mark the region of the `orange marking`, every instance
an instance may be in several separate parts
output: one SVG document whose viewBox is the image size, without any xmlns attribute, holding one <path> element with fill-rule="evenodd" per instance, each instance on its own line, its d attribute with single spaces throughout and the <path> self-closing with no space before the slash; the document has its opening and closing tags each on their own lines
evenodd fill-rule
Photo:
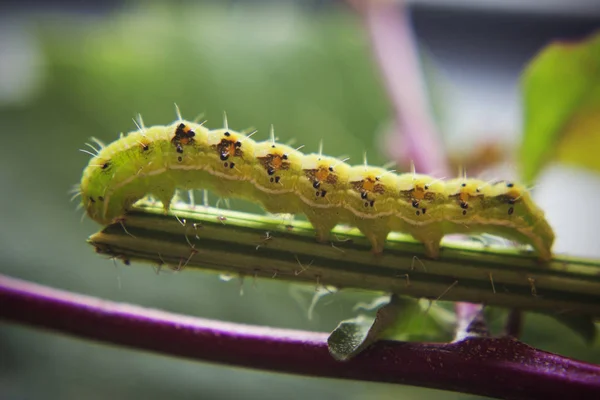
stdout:
<svg viewBox="0 0 600 400">
<path fill-rule="evenodd" d="M 461 191 L 459 195 L 459 199 L 463 202 L 468 202 L 470 196 L 468 192 Z"/>
<path fill-rule="evenodd" d="M 416 184 L 413 190 L 413 197 L 418 200 L 423 200 L 425 197 L 426 191 L 423 185 L 419 184 Z"/>
<path fill-rule="evenodd" d="M 329 172 L 327 167 L 320 167 L 315 174 L 315 178 L 319 181 L 323 182 L 326 181 L 329 175 Z"/>
<path fill-rule="evenodd" d="M 506 195 L 510 197 L 514 200 L 515 200 L 521 196 L 521 194 L 518 190 L 514 189 L 510 189 L 512 190 L 508 191 Z"/>
<path fill-rule="evenodd" d="M 362 186 L 365 191 L 373 191 L 375 187 L 375 181 L 373 178 L 369 177 L 363 180 L 363 184 Z"/>
<path fill-rule="evenodd" d="M 228 153 L 228 155 L 233 156 L 235 155 L 235 144 L 233 142 L 229 142 L 229 143 L 226 148 Z"/>
<path fill-rule="evenodd" d="M 283 161 L 280 155 L 273 155 L 271 162 L 271 167 L 276 168 L 274 169 L 279 169 L 282 167 Z"/>
</svg>

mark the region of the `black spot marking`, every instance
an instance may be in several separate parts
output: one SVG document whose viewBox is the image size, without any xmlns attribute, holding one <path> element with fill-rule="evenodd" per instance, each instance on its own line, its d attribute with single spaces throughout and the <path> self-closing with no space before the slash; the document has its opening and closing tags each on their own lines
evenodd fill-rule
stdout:
<svg viewBox="0 0 600 400">
<path fill-rule="evenodd" d="M 420 215 L 420 211 L 418 209 L 416 212 L 417 217 L 418 216 Z"/>
<path fill-rule="evenodd" d="M 102 164 L 102 169 L 105 170 L 109 168 L 110 166 L 110 162 L 104 162 L 106 163 Z"/>
<path fill-rule="evenodd" d="M 123 263 L 128 266 L 131 264 L 130 260 L 128 259 L 123 259 Z"/>
<path fill-rule="evenodd" d="M 366 201 L 364 204 L 364 207 L 368 207 L 369 205 L 368 201 L 367 203 Z"/>
<path fill-rule="evenodd" d="M 331 166 L 327 169 L 331 172 L 335 171 L 334 170 L 333 166 Z"/>
<path fill-rule="evenodd" d="M 235 163 L 233 162 L 231 162 L 230 165 L 230 169 L 233 169 L 235 167 Z"/>
<path fill-rule="evenodd" d="M 424 187 L 425 190 L 428 190 L 429 189 L 429 185 L 427 184 L 425 184 Z"/>
<path fill-rule="evenodd" d="M 461 201 L 460 206 L 461 208 L 465 210 L 469 208 L 469 206 L 467 202 Z"/>
<path fill-rule="evenodd" d="M 373 207 L 374 205 L 374 200 L 371 200 L 369 204 L 370 204 L 370 207 Z"/>
<path fill-rule="evenodd" d="M 412 207 L 417 208 L 419 208 L 419 201 L 417 200 L 412 200 Z"/>
<path fill-rule="evenodd" d="M 462 183 L 461 186 L 462 187 L 466 187 L 467 186 L 466 183 Z"/>
<path fill-rule="evenodd" d="M 510 207 L 508 210 L 508 215 L 512 215 L 514 212 L 514 207 Z"/>
<path fill-rule="evenodd" d="M 323 197 L 324 198 L 327 192 L 328 191 L 322 190 L 321 193 L 321 197 Z"/>
<path fill-rule="evenodd" d="M 274 182 L 274 178 L 270 178 L 270 182 L 273 183 Z"/>
<path fill-rule="evenodd" d="M 224 134 L 224 136 L 228 137 L 231 136 L 230 132 L 226 131 Z"/>
<path fill-rule="evenodd" d="M 178 161 L 181 162 L 182 162 L 182 157 L 180 156 L 178 156 Z"/>
<path fill-rule="evenodd" d="M 104 201 L 104 197 L 103 196 L 99 196 L 98 199 L 100 201 Z"/>
<path fill-rule="evenodd" d="M 517 200 L 510 198 L 512 199 L 510 199 L 506 202 L 511 205 L 514 205 L 516 201 Z"/>
<path fill-rule="evenodd" d="M 220 157 L 221 161 L 225 161 L 230 157 L 243 157 L 243 153 L 241 149 L 236 146 L 234 142 L 226 139 L 222 139 L 218 144 L 213 146 L 216 150 Z"/>
<path fill-rule="evenodd" d="M 276 171 L 275 168 L 271 167 L 268 167 L 267 170 L 268 175 L 272 175 L 275 174 Z"/>
<path fill-rule="evenodd" d="M 184 151 L 182 146 L 180 146 L 182 145 L 178 143 L 176 146 L 176 151 L 179 153 L 183 153 L 183 151 Z"/>
<path fill-rule="evenodd" d="M 317 181 L 313 182 L 313 188 L 318 189 L 320 186 L 320 181 Z"/>
<path fill-rule="evenodd" d="M 465 211 L 464 209 L 462 212 L 462 215 L 466 215 L 467 213 L 466 209 Z"/>
<path fill-rule="evenodd" d="M 316 193 L 316 197 L 319 197 L 320 196 L 320 192 L 318 191 L 316 191 L 315 195 Z"/>
<path fill-rule="evenodd" d="M 288 155 L 287 154 L 283 154 L 282 157 L 283 160 L 288 160 Z"/>
<path fill-rule="evenodd" d="M 171 143 L 177 145 L 188 145 L 193 143 L 194 141 L 193 137 L 195 137 L 195 132 L 184 124 L 182 123 L 177 126 L 174 137 L 172 138 Z"/>
<path fill-rule="evenodd" d="M 150 145 L 148 144 L 143 143 L 141 144 L 142 146 L 142 151 L 148 151 L 150 147 Z"/>
<path fill-rule="evenodd" d="M 228 163 L 226 161 L 224 164 L 225 169 L 226 168 L 228 167 Z"/>
<path fill-rule="evenodd" d="M 237 148 L 241 148 L 242 144 L 240 141 L 235 141 L 237 142 L 233 145 Z"/>
<path fill-rule="evenodd" d="M 275 177 L 275 182 L 278 183 L 280 183 L 280 177 L 278 176 Z"/>
<path fill-rule="evenodd" d="M 510 182 L 509 182 L 505 185 L 509 188 L 513 188 L 514 186 L 514 184 Z"/>
<path fill-rule="evenodd" d="M 367 193 L 365 192 L 361 192 L 361 199 L 367 199 Z"/>
<path fill-rule="evenodd" d="M 93 203 L 95 203 L 96 202 L 94 198 L 92 197 L 90 197 L 90 201 Z"/>
<path fill-rule="evenodd" d="M 422 213 L 425 214 L 426 214 L 426 210 L 428 210 L 426 208 L 422 208 Z"/>
</svg>

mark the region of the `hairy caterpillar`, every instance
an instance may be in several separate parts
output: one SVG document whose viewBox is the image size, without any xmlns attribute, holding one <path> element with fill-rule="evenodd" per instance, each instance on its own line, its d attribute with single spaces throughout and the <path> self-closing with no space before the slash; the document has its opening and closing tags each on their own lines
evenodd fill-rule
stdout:
<svg viewBox="0 0 600 400">
<path fill-rule="evenodd" d="M 167 212 L 176 190 L 206 189 L 226 198 L 243 198 L 260 204 L 269 213 L 305 214 L 315 230 L 318 241 L 326 241 L 333 226 L 342 223 L 356 226 L 371 242 L 375 253 L 382 252 L 386 238 L 391 231 L 408 233 L 423 243 L 430 257 L 438 257 L 441 238 L 445 235 L 457 233 L 469 234 L 486 233 L 503 237 L 532 246 L 542 261 L 550 259 L 554 233 L 524 186 L 508 181 L 487 182 L 475 179 L 459 178 L 444 182 L 429 176 L 413 173 L 399 174 L 366 165 L 350 166 L 342 160 L 317 154 L 305 154 L 288 146 L 276 143 L 273 132 L 269 141 L 255 142 L 250 137 L 229 129 L 226 120 L 224 129 L 210 130 L 202 125 L 180 119 L 169 126 L 142 127 L 99 149 L 84 171 L 79 190 L 85 210 L 92 219 L 105 225 L 123 217 L 136 201 L 149 194 L 159 199 Z"/>
</svg>

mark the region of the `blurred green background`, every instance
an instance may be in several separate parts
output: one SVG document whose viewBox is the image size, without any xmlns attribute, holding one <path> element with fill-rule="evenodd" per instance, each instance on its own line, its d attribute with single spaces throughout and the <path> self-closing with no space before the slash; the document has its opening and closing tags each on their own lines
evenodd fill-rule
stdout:
<svg viewBox="0 0 600 400">
<path fill-rule="evenodd" d="M 0 17 L 0 135 L 0 181 L 1 185 L 0 273 L 84 294 L 213 319 L 330 332 L 340 320 L 354 315 L 352 308 L 357 301 L 369 299 L 369 294 L 334 294 L 318 303 L 312 321 L 307 316 L 314 287 L 299 288 L 273 281 L 245 282 L 243 298 L 238 280 L 223 282 L 212 274 L 187 271 L 155 274 L 151 267 L 137 264 L 127 267 L 97 256 L 84 240 L 99 227 L 80 215 L 66 193 L 79 179 L 89 156 L 77 151 L 92 135 L 107 142 L 134 128 L 131 118 L 141 112 L 147 125 L 168 123 L 175 119 L 173 103 L 177 103 L 188 120 L 203 112 L 209 128 L 220 128 L 223 110 L 227 111 L 231 128 L 258 128 L 257 140 L 266 138 L 271 123 L 282 141 L 294 139 L 308 151 L 316 151 L 322 139 L 327 155 L 350 155 L 356 163 L 366 149 L 371 164 L 385 164 L 381 134 L 392 115 L 370 53 L 368 40 L 357 16 L 342 4 L 326 6 L 300 6 L 290 2 L 255 4 L 251 2 L 145 3 L 135 2 L 104 9 L 34 11 L 23 9 Z M 291 376 L 190 362 L 99 344 L 0 322 L 0 397 L 7 399 L 156 398 L 350 398 L 466 398 L 470 396 L 419 388 Z M 535 346 L 593 362 L 600 362 L 600 349 L 587 347 L 580 338 L 546 316 L 527 315 L 523 340 Z"/>
</svg>

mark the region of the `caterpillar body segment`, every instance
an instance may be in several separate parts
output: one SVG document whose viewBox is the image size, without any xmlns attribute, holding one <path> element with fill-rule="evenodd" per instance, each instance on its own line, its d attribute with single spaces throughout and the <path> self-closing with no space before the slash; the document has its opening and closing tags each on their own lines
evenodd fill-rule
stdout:
<svg viewBox="0 0 600 400">
<path fill-rule="evenodd" d="M 296 189 L 298 180 L 303 174 L 301 165 L 304 155 L 300 152 L 288 146 L 275 143 L 274 141 L 257 142 L 255 146 L 255 153 L 256 161 L 254 167 L 253 173 L 256 198 L 261 205 L 270 213 L 287 213 L 291 209 L 298 209 L 302 202 L 296 193 Z"/>
<path fill-rule="evenodd" d="M 270 213 L 304 214 L 315 229 L 318 241 L 327 241 L 332 228 L 339 224 L 355 225 L 370 241 L 376 254 L 382 252 L 387 235 L 393 231 L 407 233 L 423 243 L 429 256 L 438 257 L 441 239 L 448 234 L 470 234 L 489 233 L 532 246 L 542 260 L 550 260 L 554 233 L 524 186 L 508 181 L 487 182 L 475 179 L 460 178 L 444 181 L 425 175 L 413 173 L 400 174 L 367 165 L 350 166 L 343 160 L 318 154 L 304 154 L 295 149 L 275 142 L 273 133 L 270 141 L 256 142 L 246 135 L 227 128 L 209 130 L 201 124 L 180 120 L 168 126 L 143 127 L 102 148 L 85 169 L 80 186 L 82 201 L 88 215 L 97 222 L 107 224 L 123 217 L 136 201 L 149 194 L 159 199 L 167 212 L 176 190 L 206 189 L 224 198 L 240 198 L 256 202 Z"/>
</svg>

